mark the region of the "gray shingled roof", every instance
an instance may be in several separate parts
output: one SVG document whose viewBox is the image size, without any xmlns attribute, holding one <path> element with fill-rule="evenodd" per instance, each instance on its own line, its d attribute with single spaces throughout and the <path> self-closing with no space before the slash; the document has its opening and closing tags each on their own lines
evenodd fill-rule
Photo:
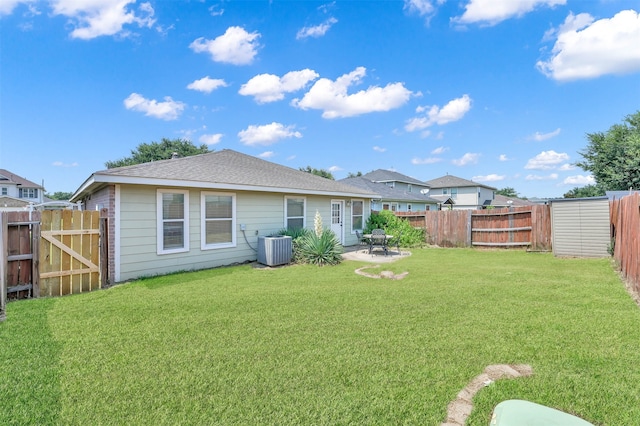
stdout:
<svg viewBox="0 0 640 426">
<path fill-rule="evenodd" d="M 356 187 L 267 161 L 231 150 L 225 149 L 219 151 L 186 157 L 152 162 L 104 170 L 96 172 L 77 190 L 74 199 L 99 183 L 136 183 L 164 185 L 233 188 L 262 191 L 312 193 L 323 193 L 341 195 L 356 195 L 370 198 L 374 193 Z"/>
<path fill-rule="evenodd" d="M 424 182 L 406 175 L 394 171 L 378 169 L 361 176 L 375 182 L 388 182 L 393 181 L 420 185 L 427 186 Z"/>
<path fill-rule="evenodd" d="M 480 183 L 458 177 L 451 175 L 446 175 L 441 177 L 424 182 L 426 184 L 434 188 L 464 187 L 482 187 L 494 190 L 496 190 L 496 188 Z"/>
<path fill-rule="evenodd" d="M 11 183 L 18 184 L 24 187 L 35 188 L 42 188 L 42 186 L 19 176 L 18 176 L 11 172 L 5 169 L 0 169 L 0 181 L 3 181 Z"/>
<path fill-rule="evenodd" d="M 391 187 L 381 182 L 374 182 L 363 176 L 342 179 L 338 182 L 343 182 L 349 185 L 354 186 L 377 193 L 381 199 L 386 200 L 413 202 L 433 203 L 434 204 L 440 203 L 440 201 L 417 192 L 409 192 Z"/>
</svg>

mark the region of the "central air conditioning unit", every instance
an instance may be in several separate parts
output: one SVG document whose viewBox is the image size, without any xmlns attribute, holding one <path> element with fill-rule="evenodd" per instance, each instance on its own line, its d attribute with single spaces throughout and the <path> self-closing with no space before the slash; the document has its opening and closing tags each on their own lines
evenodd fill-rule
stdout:
<svg viewBox="0 0 640 426">
<path fill-rule="evenodd" d="M 289 236 L 268 236 L 264 237 L 258 237 L 257 262 L 269 266 L 276 266 L 290 263 L 292 256 L 292 238 Z"/>
</svg>

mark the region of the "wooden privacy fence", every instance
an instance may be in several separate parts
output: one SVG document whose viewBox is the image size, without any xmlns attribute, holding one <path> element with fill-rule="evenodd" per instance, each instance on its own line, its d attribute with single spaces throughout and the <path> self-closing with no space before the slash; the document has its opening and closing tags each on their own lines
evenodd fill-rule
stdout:
<svg viewBox="0 0 640 426">
<path fill-rule="evenodd" d="M 636 193 L 610 202 L 610 217 L 612 236 L 614 248 L 613 256 L 622 274 L 633 288 L 636 294 L 640 294 L 640 194 Z"/>
<path fill-rule="evenodd" d="M 443 247 L 467 247 L 474 246 L 497 247 L 526 247 L 531 250 L 542 251 L 549 251 L 551 247 L 551 224 L 550 209 L 548 205 L 534 205 L 501 209 L 473 210 L 451 210 L 416 212 L 396 212 L 397 216 L 407 219 L 413 226 L 425 229 L 427 234 L 427 243 Z"/>
<path fill-rule="evenodd" d="M 106 218 L 102 218 L 99 211 L 49 210 L 42 212 L 2 212 L 0 218 L 0 318 L 4 315 L 7 298 L 17 299 L 21 298 L 47 296 L 57 296 L 91 291 L 102 287 L 108 275 L 105 270 L 108 264 L 106 260 L 107 252 L 106 248 L 107 238 L 101 238 L 106 232 Z"/>
</svg>

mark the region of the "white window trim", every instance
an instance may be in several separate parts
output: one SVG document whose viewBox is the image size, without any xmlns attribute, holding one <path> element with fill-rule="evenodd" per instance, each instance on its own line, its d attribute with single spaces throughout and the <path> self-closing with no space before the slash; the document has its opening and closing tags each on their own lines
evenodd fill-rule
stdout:
<svg viewBox="0 0 640 426">
<path fill-rule="evenodd" d="M 189 252 L 189 242 L 190 238 L 189 231 L 189 190 L 167 189 L 157 189 L 157 196 L 157 254 L 161 255 L 185 252 Z M 168 250 L 163 249 L 163 204 L 162 195 L 166 193 L 174 194 L 178 193 L 184 195 L 184 221 L 183 225 L 184 241 L 184 247 Z"/>
<path fill-rule="evenodd" d="M 200 206 L 201 212 L 201 250 L 206 250 L 236 247 L 236 194 L 227 192 L 201 192 L 201 202 Z M 206 244 L 206 222 L 207 220 L 205 216 L 206 211 L 205 200 L 207 195 L 220 196 L 230 196 L 232 199 L 232 218 L 231 216 L 232 241 L 230 242 L 214 244 Z M 207 219 L 210 220 L 217 220 L 215 219 Z"/>
<path fill-rule="evenodd" d="M 365 203 L 364 199 L 352 199 L 351 202 L 351 209 L 350 207 L 351 215 L 351 234 L 355 234 L 356 231 L 363 231 L 365 224 L 364 217 L 365 219 Z M 353 227 L 354 221 L 353 206 L 355 202 L 362 202 L 362 225 L 363 225 L 362 229 L 356 229 Z"/>
<path fill-rule="evenodd" d="M 289 220 L 288 213 L 287 200 L 290 199 L 303 199 L 304 203 L 303 208 L 303 214 L 302 218 L 303 220 L 303 224 L 302 228 L 306 228 L 306 216 L 307 204 L 307 200 L 305 196 L 285 196 L 284 199 L 284 228 L 286 229 L 288 226 L 288 218 Z M 298 216 L 293 217 L 298 219 Z"/>
</svg>

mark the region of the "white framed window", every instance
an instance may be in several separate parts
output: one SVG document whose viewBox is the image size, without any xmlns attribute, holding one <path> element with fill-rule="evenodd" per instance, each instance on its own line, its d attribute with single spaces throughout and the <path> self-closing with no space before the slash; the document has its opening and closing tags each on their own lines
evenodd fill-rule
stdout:
<svg viewBox="0 0 640 426">
<path fill-rule="evenodd" d="M 398 211 L 398 203 L 391 203 L 391 211 L 396 212 Z"/>
<path fill-rule="evenodd" d="M 38 192 L 37 188 L 19 188 L 19 198 L 38 198 Z"/>
<path fill-rule="evenodd" d="M 189 192 L 186 190 L 164 189 L 157 189 L 157 254 L 164 254 L 184 252 L 189 251 Z"/>
<path fill-rule="evenodd" d="M 6 187 L 2 187 L 2 195 L 8 195 L 8 188 Z"/>
<path fill-rule="evenodd" d="M 285 214 L 285 219 L 284 226 L 288 229 L 296 229 L 305 228 L 306 224 L 305 218 L 306 216 L 306 197 L 285 196 L 284 204 Z"/>
<path fill-rule="evenodd" d="M 457 197 L 458 192 L 458 188 L 451 188 L 451 197 L 452 199 L 456 199 Z"/>
<path fill-rule="evenodd" d="M 407 211 L 411 212 L 412 210 L 412 204 L 407 204 Z"/>
<path fill-rule="evenodd" d="M 351 233 L 355 233 L 355 230 L 362 231 L 364 227 L 364 200 L 352 200 L 351 205 Z"/>
<path fill-rule="evenodd" d="M 235 193 L 201 192 L 201 250 L 232 247 L 236 247 L 236 198 Z"/>
<path fill-rule="evenodd" d="M 385 210 L 390 210 L 390 204 L 388 203 L 383 203 L 382 205 L 382 209 Z"/>
<path fill-rule="evenodd" d="M 408 184 L 407 187 L 407 191 L 411 193 L 412 191 L 412 184 Z"/>
</svg>

